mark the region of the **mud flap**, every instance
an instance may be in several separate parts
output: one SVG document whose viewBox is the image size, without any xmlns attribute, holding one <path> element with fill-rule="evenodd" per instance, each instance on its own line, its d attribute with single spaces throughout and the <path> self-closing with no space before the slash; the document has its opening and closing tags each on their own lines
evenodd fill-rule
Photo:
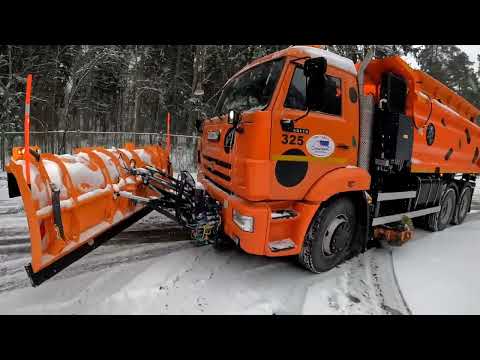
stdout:
<svg viewBox="0 0 480 360">
<path fill-rule="evenodd" d="M 355 194 L 355 200 L 356 208 L 358 216 L 358 221 L 356 233 L 356 237 L 354 241 L 354 245 L 350 254 L 350 258 L 354 257 L 366 251 L 372 243 L 373 237 L 373 233 L 371 225 L 371 207 L 366 192 L 362 191 L 363 192 Z"/>
</svg>

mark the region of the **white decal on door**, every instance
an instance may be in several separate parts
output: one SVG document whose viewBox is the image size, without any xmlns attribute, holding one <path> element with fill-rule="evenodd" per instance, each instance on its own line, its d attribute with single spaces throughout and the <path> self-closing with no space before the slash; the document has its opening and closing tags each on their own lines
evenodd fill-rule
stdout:
<svg viewBox="0 0 480 360">
<path fill-rule="evenodd" d="M 309 139 L 306 145 L 308 152 L 312 155 L 316 157 L 322 157 L 320 158 L 329 157 L 335 150 L 335 144 L 333 140 L 329 136 L 325 135 L 315 135 Z"/>
</svg>

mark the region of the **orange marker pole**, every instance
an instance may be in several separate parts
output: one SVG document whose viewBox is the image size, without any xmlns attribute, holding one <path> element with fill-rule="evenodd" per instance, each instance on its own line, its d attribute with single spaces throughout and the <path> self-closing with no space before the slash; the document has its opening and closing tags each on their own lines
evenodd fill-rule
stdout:
<svg viewBox="0 0 480 360">
<path fill-rule="evenodd" d="M 168 152 L 170 152 L 171 143 L 170 142 L 170 125 L 171 119 L 169 111 L 167 114 L 167 136 L 166 147 Z"/>
<path fill-rule="evenodd" d="M 27 77 L 27 83 L 25 103 L 25 109 L 24 132 L 24 140 L 25 144 L 24 148 L 25 154 L 26 176 L 26 180 L 28 185 L 30 185 L 30 101 L 32 85 L 32 76 L 30 73 Z"/>
</svg>

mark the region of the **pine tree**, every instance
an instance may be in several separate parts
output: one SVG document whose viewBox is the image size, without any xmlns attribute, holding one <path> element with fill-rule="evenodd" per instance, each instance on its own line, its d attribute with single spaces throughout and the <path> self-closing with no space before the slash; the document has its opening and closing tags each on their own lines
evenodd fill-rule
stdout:
<svg viewBox="0 0 480 360">
<path fill-rule="evenodd" d="M 32 130 L 78 130 L 159 132 L 165 130 L 166 112 L 172 113 L 172 133 L 192 133 L 194 120 L 198 117 L 209 117 L 215 115 L 215 106 L 224 85 L 229 78 L 254 59 L 285 48 L 290 45 L 56 45 L 34 46 L 0 45 L 0 130 L 22 130 L 25 81 L 28 72 L 34 75 L 31 120 Z M 478 86 L 480 73 L 474 71 L 468 57 L 453 45 L 386 45 L 395 53 L 402 55 L 414 53 L 422 69 L 455 90 L 475 104 L 479 104 Z M 363 60 L 372 45 L 327 45 L 327 49 L 349 58 L 356 62 Z"/>
<path fill-rule="evenodd" d="M 452 89 L 476 106 L 480 106 L 480 91 L 479 74 L 474 72 L 473 62 L 469 60 L 468 55 L 455 45 L 425 45 L 421 47 L 415 56 L 422 70 Z"/>
</svg>

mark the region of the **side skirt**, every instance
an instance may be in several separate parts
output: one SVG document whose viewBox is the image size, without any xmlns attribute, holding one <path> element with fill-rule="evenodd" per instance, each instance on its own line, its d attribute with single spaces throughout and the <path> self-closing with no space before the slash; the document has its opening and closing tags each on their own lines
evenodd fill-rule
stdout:
<svg viewBox="0 0 480 360">
<path fill-rule="evenodd" d="M 437 207 L 433 207 L 425 209 L 409 212 L 398 214 L 380 217 L 373 218 L 372 226 L 380 225 L 394 222 L 402 220 L 403 217 L 406 216 L 411 218 L 418 217 L 426 215 L 433 213 L 439 212 L 441 208 L 440 206 L 435 206 Z"/>
</svg>

